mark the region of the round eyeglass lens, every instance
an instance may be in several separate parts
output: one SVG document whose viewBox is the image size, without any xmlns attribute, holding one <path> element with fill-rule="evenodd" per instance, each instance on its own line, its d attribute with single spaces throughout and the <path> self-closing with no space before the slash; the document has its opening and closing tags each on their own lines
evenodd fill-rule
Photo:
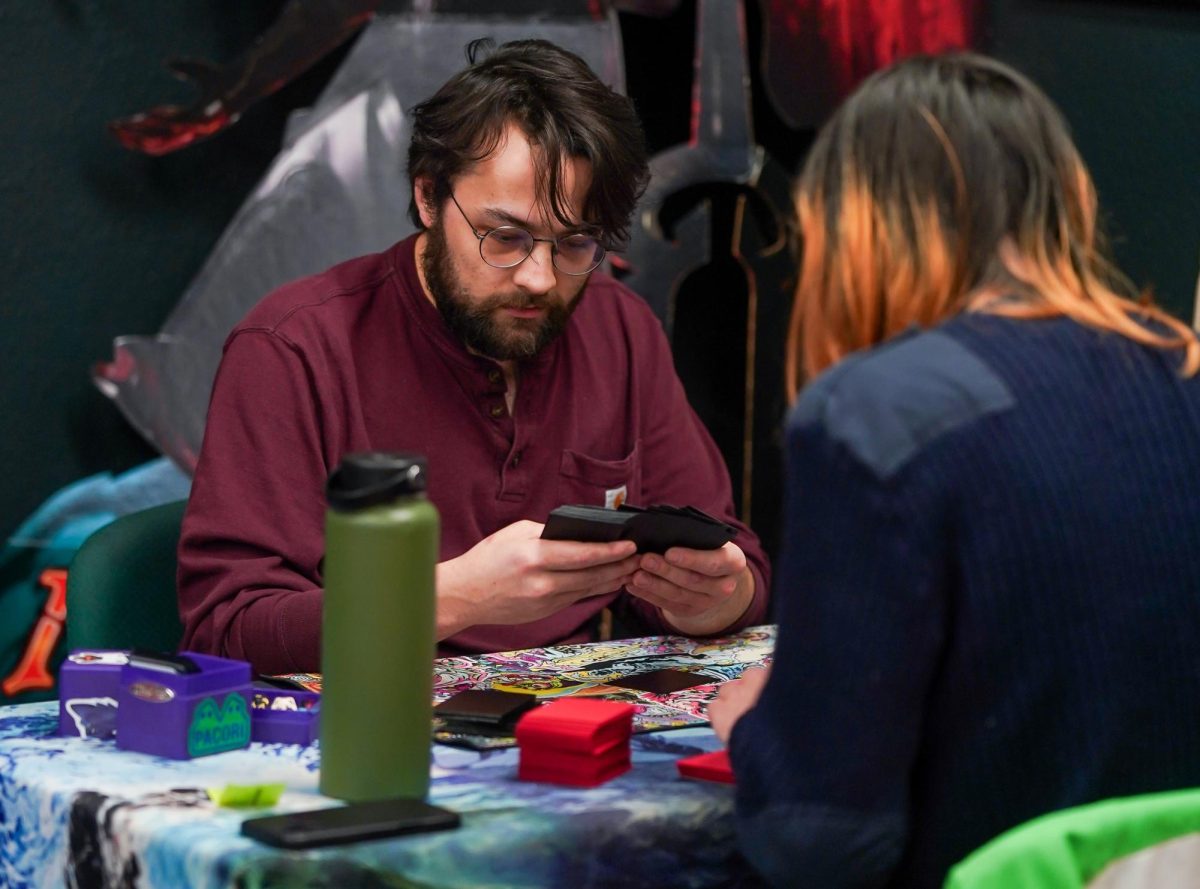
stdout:
<svg viewBox="0 0 1200 889">
<path fill-rule="evenodd" d="M 605 256 L 605 249 L 596 238 L 581 234 L 575 234 L 559 239 L 556 243 L 556 251 L 553 264 L 561 271 L 567 274 L 584 274 L 596 268 Z"/>
<path fill-rule="evenodd" d="M 531 253 L 534 245 L 534 239 L 527 231 L 513 227 L 502 227 L 489 231 L 480 243 L 482 256 L 487 263 L 500 268 L 506 268 L 517 265 Z"/>
</svg>

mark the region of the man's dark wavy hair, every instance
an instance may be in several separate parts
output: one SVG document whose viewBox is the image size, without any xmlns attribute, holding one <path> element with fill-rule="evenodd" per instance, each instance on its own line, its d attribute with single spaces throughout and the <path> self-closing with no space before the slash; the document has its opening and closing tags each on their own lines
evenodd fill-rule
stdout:
<svg viewBox="0 0 1200 889">
<path fill-rule="evenodd" d="M 592 181 L 580 212 L 582 220 L 599 228 L 606 246 L 618 250 L 628 239 L 631 214 L 649 179 L 644 136 L 631 101 L 603 84 L 580 57 L 543 40 L 517 40 L 497 47 L 486 37 L 467 45 L 468 67 L 449 80 L 432 97 L 412 109 L 413 132 L 408 157 L 409 184 L 424 176 L 433 183 L 433 193 L 425 197 L 440 209 L 448 200 L 455 177 L 494 152 L 510 121 L 527 135 L 534 148 L 539 203 L 561 222 L 568 225 L 578 222 L 567 217 L 562 170 L 568 160 L 581 157 L 591 164 Z M 419 229 L 423 227 L 415 195 L 409 207 L 410 218 Z"/>
</svg>

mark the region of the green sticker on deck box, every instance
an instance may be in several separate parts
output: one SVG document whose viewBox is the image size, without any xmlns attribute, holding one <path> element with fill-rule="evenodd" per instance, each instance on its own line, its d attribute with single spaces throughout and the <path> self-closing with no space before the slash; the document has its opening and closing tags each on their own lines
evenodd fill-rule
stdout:
<svg viewBox="0 0 1200 889">
<path fill-rule="evenodd" d="M 235 693 L 229 693 L 219 708 L 214 698 L 205 698 L 196 706 L 188 732 L 188 754 L 193 757 L 207 755 L 246 747 L 249 743 L 251 727 L 250 714 L 243 695 Z"/>
</svg>

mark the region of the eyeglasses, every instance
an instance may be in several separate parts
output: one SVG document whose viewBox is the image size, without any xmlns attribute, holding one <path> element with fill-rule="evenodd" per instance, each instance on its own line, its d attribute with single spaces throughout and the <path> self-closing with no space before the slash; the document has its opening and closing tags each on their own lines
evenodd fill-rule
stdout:
<svg viewBox="0 0 1200 889">
<path fill-rule="evenodd" d="M 537 242 L 551 243 L 552 263 L 557 270 L 567 275 L 578 276 L 588 274 L 600 265 L 606 254 L 606 248 L 597 238 L 583 233 L 574 233 L 557 238 L 537 238 L 524 229 L 516 226 L 504 225 L 493 228 L 481 234 L 475 227 L 451 192 L 450 197 L 479 241 L 480 254 L 483 261 L 494 268 L 505 269 L 519 265 L 531 254 Z"/>
</svg>

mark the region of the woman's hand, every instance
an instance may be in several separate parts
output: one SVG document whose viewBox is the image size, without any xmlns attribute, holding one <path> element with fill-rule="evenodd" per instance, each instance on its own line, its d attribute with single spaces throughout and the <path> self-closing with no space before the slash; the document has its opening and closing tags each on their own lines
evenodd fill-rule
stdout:
<svg viewBox="0 0 1200 889">
<path fill-rule="evenodd" d="M 707 714 L 714 731 L 723 743 L 728 745 L 728 740 L 733 727 L 743 714 L 756 704 L 770 674 L 770 667 L 756 667 L 745 670 L 739 679 L 726 682 L 721 688 L 717 697 L 707 706 Z"/>
</svg>

